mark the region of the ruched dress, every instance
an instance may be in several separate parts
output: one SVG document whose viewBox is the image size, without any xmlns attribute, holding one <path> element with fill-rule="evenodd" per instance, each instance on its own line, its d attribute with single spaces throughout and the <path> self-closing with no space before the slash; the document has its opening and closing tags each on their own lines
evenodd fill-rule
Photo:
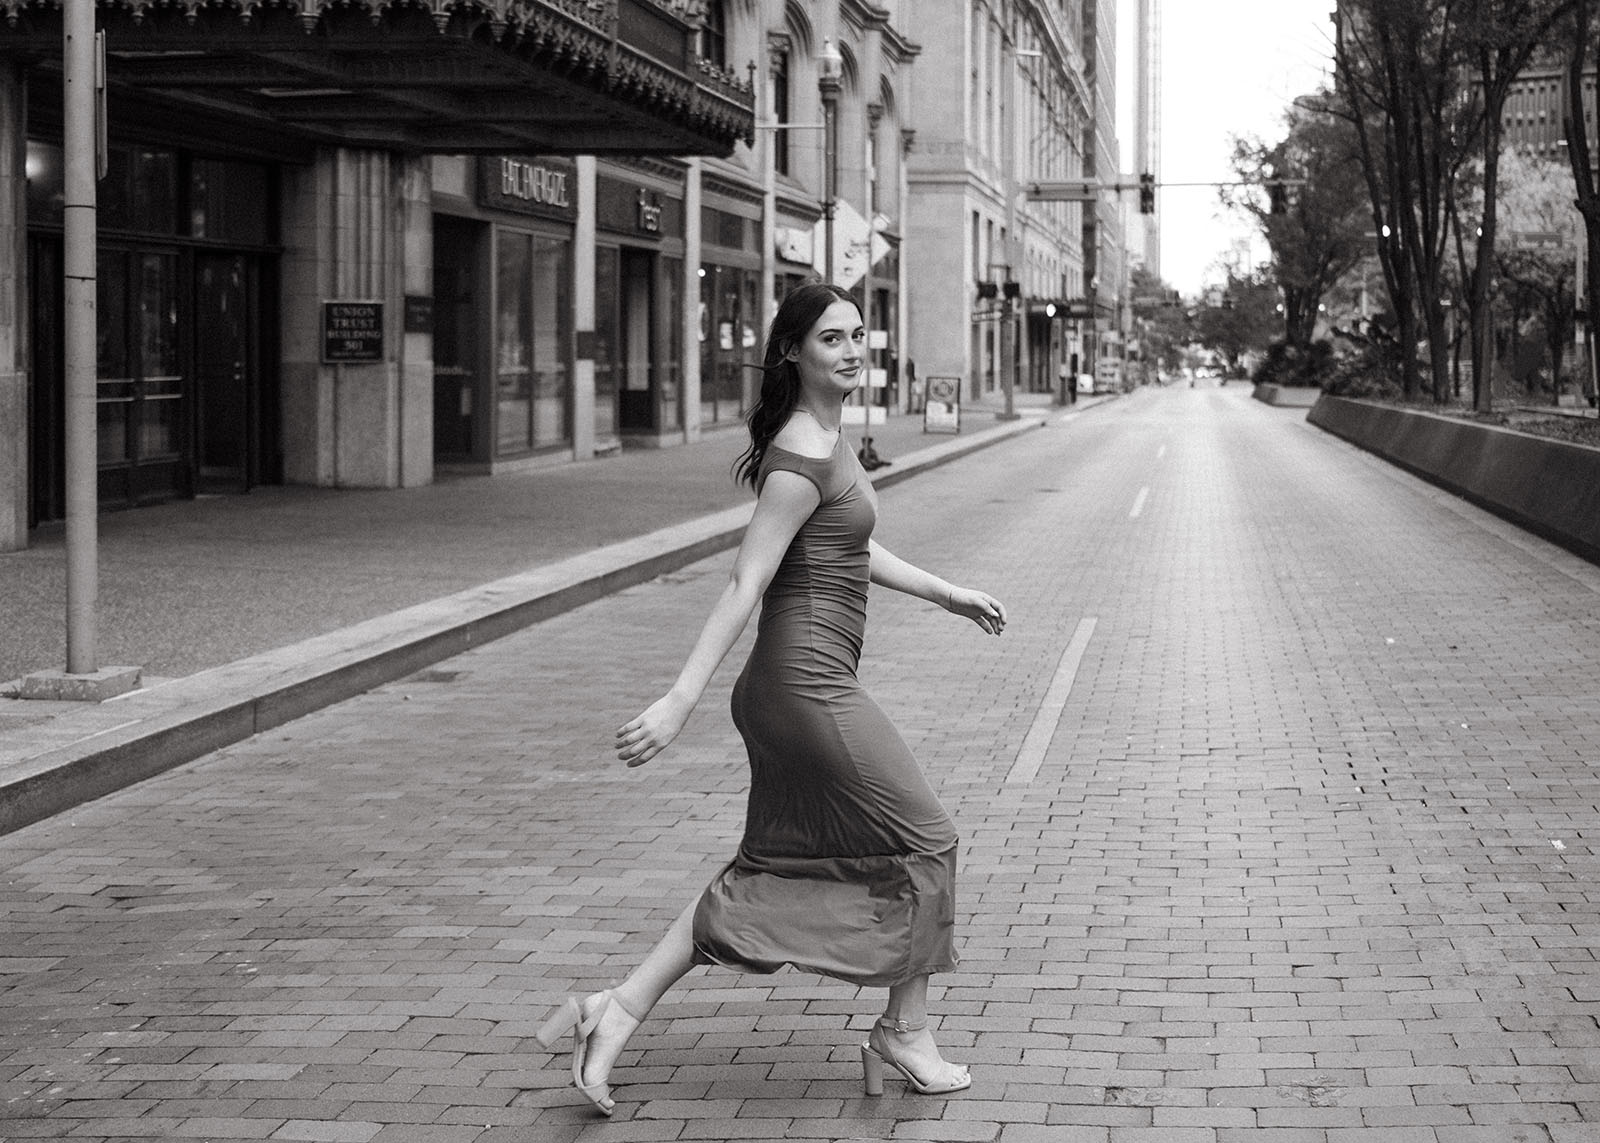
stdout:
<svg viewBox="0 0 1600 1143">
<path fill-rule="evenodd" d="M 869 580 L 869 543 L 878 507 L 871 484 L 842 435 L 829 458 L 809 458 L 769 445 L 758 472 L 758 491 L 773 470 L 794 471 L 816 484 L 822 499 L 793 540 L 764 595 L 754 648 L 732 692 L 732 714 L 747 749 L 751 778 L 745 831 L 736 856 L 711 882 L 697 904 L 693 926 L 696 960 L 764 974 L 786 965 L 863 985 L 891 985 L 956 966 L 953 925 L 957 837 L 953 824 L 897 730 L 857 681 Z"/>
</svg>

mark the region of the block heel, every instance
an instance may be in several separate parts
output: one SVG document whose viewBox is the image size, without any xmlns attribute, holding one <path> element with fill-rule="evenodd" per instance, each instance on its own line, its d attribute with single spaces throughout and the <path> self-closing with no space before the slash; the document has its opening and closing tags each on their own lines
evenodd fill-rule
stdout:
<svg viewBox="0 0 1600 1143">
<path fill-rule="evenodd" d="M 883 1095 L 883 1076 L 884 1059 L 865 1041 L 861 1046 L 861 1054 L 863 1070 L 864 1092 L 866 1096 L 874 1097 Z"/>
</svg>

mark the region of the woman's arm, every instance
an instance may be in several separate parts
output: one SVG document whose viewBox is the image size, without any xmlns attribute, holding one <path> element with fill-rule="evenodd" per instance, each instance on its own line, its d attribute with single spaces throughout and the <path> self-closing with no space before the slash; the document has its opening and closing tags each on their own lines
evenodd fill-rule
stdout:
<svg viewBox="0 0 1600 1143">
<path fill-rule="evenodd" d="M 780 470 L 767 477 L 739 549 L 728 583 L 715 603 L 679 675 L 669 692 L 616 731 L 616 747 L 619 758 L 631 767 L 642 765 L 661 752 L 679 733 L 719 665 L 743 632 L 796 533 L 820 502 L 820 493 L 813 483 L 796 473 Z"/>
<path fill-rule="evenodd" d="M 869 542 L 871 582 L 939 605 L 951 612 L 971 619 L 988 633 L 998 635 L 1003 631 L 1006 621 L 1005 608 L 998 600 L 984 592 L 956 586 L 898 557 L 874 540 Z"/>
</svg>

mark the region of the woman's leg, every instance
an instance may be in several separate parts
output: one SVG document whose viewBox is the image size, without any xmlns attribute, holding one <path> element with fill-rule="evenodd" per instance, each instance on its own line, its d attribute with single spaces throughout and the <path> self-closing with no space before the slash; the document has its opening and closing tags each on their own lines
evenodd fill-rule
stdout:
<svg viewBox="0 0 1600 1143">
<path fill-rule="evenodd" d="M 882 1019 L 869 1034 L 869 1041 L 880 1054 L 885 1054 L 919 1078 L 925 1086 L 941 1086 L 965 1078 L 966 1068 L 944 1061 L 931 1033 L 927 1028 L 927 1006 L 928 976 L 924 975 L 890 987 L 887 1004 Z"/>
<path fill-rule="evenodd" d="M 644 959 L 621 984 L 610 990 L 617 1003 L 610 1005 L 589 1037 L 584 1068 L 584 1083 L 591 1084 L 604 1082 L 640 1021 L 649 1014 L 664 993 L 693 967 L 692 923 L 697 902 L 691 902 L 679 915 Z M 587 1017 L 602 1002 L 597 994 L 583 1000 L 584 1013 Z"/>
</svg>

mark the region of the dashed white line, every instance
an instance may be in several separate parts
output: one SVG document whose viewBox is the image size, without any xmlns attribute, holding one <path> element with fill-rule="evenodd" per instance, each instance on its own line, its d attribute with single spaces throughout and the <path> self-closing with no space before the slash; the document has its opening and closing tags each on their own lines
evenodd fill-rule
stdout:
<svg viewBox="0 0 1600 1143">
<path fill-rule="evenodd" d="M 1166 444 L 1162 444 L 1158 450 L 1157 457 L 1158 460 L 1163 459 L 1166 454 L 1167 448 Z"/>
<path fill-rule="evenodd" d="M 1096 625 L 1096 618 L 1087 617 L 1080 620 L 1061 658 L 1050 686 L 1036 714 L 1016 759 L 1005 780 L 1006 785 L 1030 784 L 1037 774 L 1069 697 L 1082 657 Z"/>
<path fill-rule="evenodd" d="M 1129 519 L 1137 519 L 1142 514 L 1149 492 L 1148 486 L 1140 488 L 1129 514 Z"/>
</svg>

